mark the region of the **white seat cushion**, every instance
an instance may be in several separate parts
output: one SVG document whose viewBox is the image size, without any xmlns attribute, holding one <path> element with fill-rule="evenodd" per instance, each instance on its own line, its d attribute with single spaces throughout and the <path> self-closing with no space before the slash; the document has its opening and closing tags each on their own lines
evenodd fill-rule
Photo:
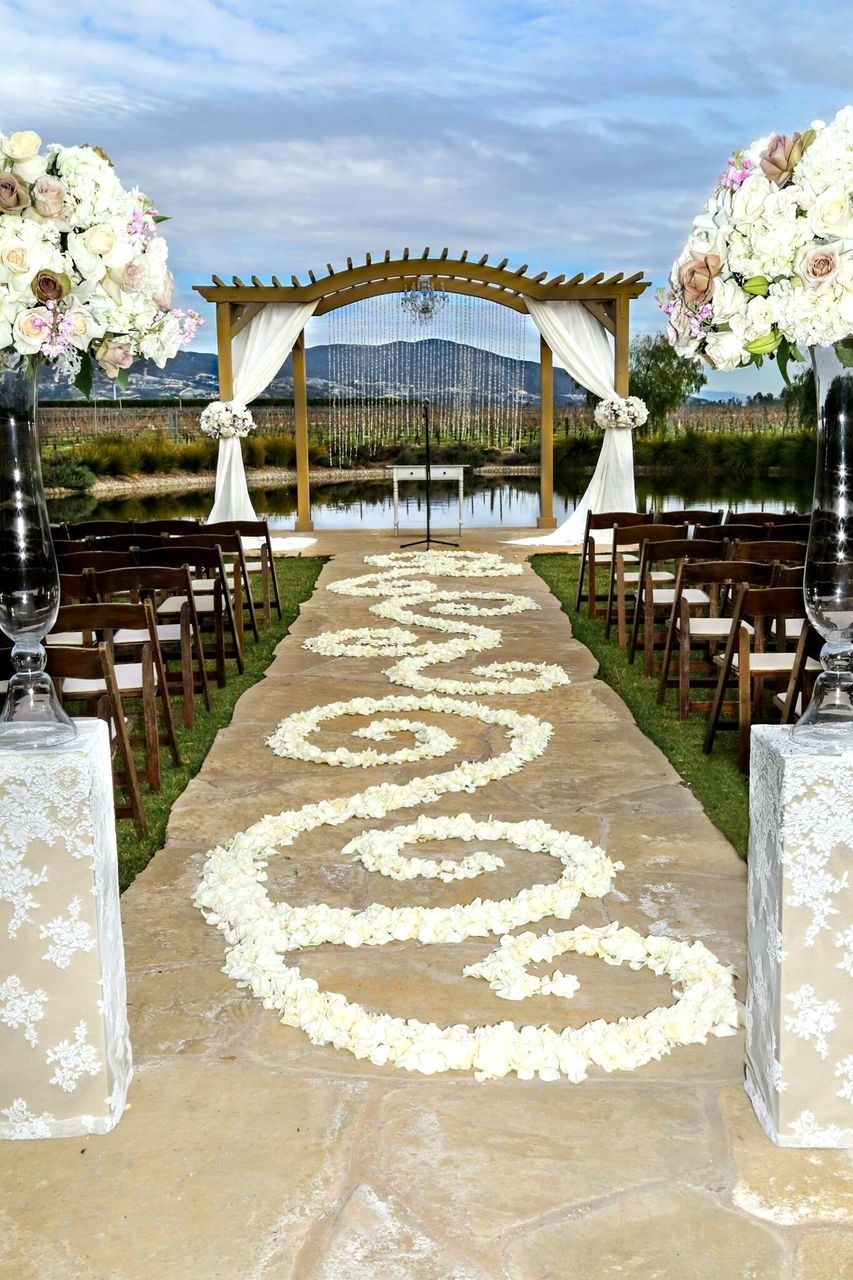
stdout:
<svg viewBox="0 0 853 1280">
<path fill-rule="evenodd" d="M 180 612 L 185 600 L 184 596 L 175 596 L 163 601 L 158 608 L 158 615 L 173 615 Z M 195 599 L 195 609 L 197 614 L 213 613 L 215 609 L 215 599 L 213 594 L 208 595 L 200 594 Z"/>
<path fill-rule="evenodd" d="M 795 658 L 794 653 L 763 652 L 765 653 L 751 653 L 749 663 L 750 671 L 756 674 L 789 674 L 792 669 Z M 821 664 L 816 660 L 809 658 L 806 663 L 806 670 L 811 671 L 818 671 L 822 669 Z M 733 656 L 733 666 L 736 670 L 739 665 L 739 656 L 736 652 Z"/>
<path fill-rule="evenodd" d="M 689 623 L 689 632 L 691 636 L 713 639 L 717 638 L 726 639 L 731 632 L 732 618 L 718 618 L 691 617 Z M 754 629 L 750 624 L 744 623 L 749 633 L 754 635 Z M 677 624 L 680 631 L 680 619 Z"/>
<path fill-rule="evenodd" d="M 260 573 L 264 567 L 264 563 L 261 561 L 247 561 L 246 568 L 249 573 Z"/>
<path fill-rule="evenodd" d="M 652 581 L 674 581 L 674 573 L 667 571 L 652 571 L 650 574 Z M 624 575 L 624 580 L 627 584 L 631 582 L 635 583 L 639 581 L 639 572 L 629 572 Z"/>
<path fill-rule="evenodd" d="M 84 647 L 84 634 L 81 632 L 56 632 L 48 635 L 45 639 L 45 645 L 50 646 L 79 647 Z"/>
<path fill-rule="evenodd" d="M 127 644 L 136 644 L 148 642 L 150 638 L 148 630 L 144 629 L 137 630 L 125 629 L 114 634 L 114 643 L 118 645 Z M 181 629 L 180 624 L 158 624 L 156 628 L 158 639 L 165 642 L 179 641 L 181 637 Z"/>
<path fill-rule="evenodd" d="M 684 589 L 681 594 L 681 598 L 692 605 L 707 605 L 711 603 L 707 594 L 699 589 Z M 657 589 L 652 592 L 654 605 L 672 605 L 675 598 L 675 589 Z"/>
<path fill-rule="evenodd" d="M 142 663 L 119 663 L 114 667 L 119 691 L 123 693 L 139 693 L 142 688 Z M 67 677 L 62 680 L 63 694 L 69 697 L 98 694 L 106 692 L 105 682 L 100 679 L 87 679 Z M 155 668 L 153 674 L 155 686 L 157 677 Z"/>
</svg>

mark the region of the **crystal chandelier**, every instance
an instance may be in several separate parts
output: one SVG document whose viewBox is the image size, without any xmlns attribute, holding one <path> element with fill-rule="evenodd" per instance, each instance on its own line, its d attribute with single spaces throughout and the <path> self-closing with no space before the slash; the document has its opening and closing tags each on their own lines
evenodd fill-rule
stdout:
<svg viewBox="0 0 853 1280">
<path fill-rule="evenodd" d="M 411 286 L 404 293 L 401 300 L 401 305 L 411 318 L 423 324 L 429 324 L 438 312 L 448 301 L 448 294 L 438 286 L 431 277 L 423 275 L 417 278 Z"/>
</svg>

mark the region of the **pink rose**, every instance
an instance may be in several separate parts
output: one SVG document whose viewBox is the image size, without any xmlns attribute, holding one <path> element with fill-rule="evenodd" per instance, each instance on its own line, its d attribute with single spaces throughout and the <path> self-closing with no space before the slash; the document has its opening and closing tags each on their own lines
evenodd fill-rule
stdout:
<svg viewBox="0 0 853 1280">
<path fill-rule="evenodd" d="M 719 255 L 707 254 L 700 256 L 695 256 L 680 268 L 679 278 L 685 299 L 700 305 L 709 301 L 714 291 L 714 278 L 721 273 L 721 261 Z"/>
<path fill-rule="evenodd" d="M 127 263 L 124 267 L 111 269 L 108 276 L 121 290 L 131 293 L 137 292 L 143 285 L 145 277 L 145 270 L 141 261 L 137 259 Z"/>
<path fill-rule="evenodd" d="M 829 245 L 820 244 L 804 247 L 798 255 L 795 266 L 798 277 L 807 285 L 817 287 L 828 284 L 835 278 L 839 265 L 839 256 L 837 250 Z"/>
<path fill-rule="evenodd" d="M 775 135 L 770 138 L 767 147 L 760 155 L 760 167 L 767 178 L 781 188 L 791 180 L 794 170 L 808 147 L 813 142 L 816 135 L 814 130 L 810 129 L 802 136 L 798 131 L 790 139 L 785 135 Z"/>
<path fill-rule="evenodd" d="M 54 219 L 59 217 L 63 212 L 66 194 L 64 186 L 60 180 L 48 175 L 44 175 L 37 180 L 32 189 L 32 197 L 34 208 L 39 215 L 46 219 Z"/>
<path fill-rule="evenodd" d="M 129 344 L 117 342 L 106 338 L 95 351 L 95 358 L 107 376 L 112 378 L 116 377 L 119 370 L 129 368 L 133 362 L 133 358 Z"/>
<path fill-rule="evenodd" d="M 31 204 L 25 184 L 10 173 L 0 173 L 0 213 L 20 213 Z"/>
</svg>

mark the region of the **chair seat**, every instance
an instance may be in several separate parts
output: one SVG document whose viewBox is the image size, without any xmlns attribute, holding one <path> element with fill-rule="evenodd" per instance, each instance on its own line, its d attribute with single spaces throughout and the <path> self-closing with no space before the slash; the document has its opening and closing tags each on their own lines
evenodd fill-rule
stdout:
<svg viewBox="0 0 853 1280">
<path fill-rule="evenodd" d="M 247 561 L 246 566 L 247 572 L 252 573 L 258 573 L 262 572 L 264 566 L 262 561 Z"/>
<path fill-rule="evenodd" d="M 115 667 L 116 680 L 120 692 L 129 695 L 142 693 L 142 663 L 117 663 Z M 105 682 L 101 679 L 88 679 L 67 677 L 62 680 L 62 693 L 68 697 L 98 695 L 106 692 Z M 156 686 L 157 678 L 155 668 L 152 675 Z"/>
<path fill-rule="evenodd" d="M 56 632 L 48 635 L 45 639 L 44 643 L 48 646 L 83 647 L 85 642 L 83 632 Z"/>
<path fill-rule="evenodd" d="M 669 571 L 652 571 L 650 575 L 652 581 L 656 581 L 661 582 L 674 580 L 674 574 Z M 640 574 L 637 572 L 629 572 L 624 575 L 624 581 L 627 583 L 638 583 Z"/>
<path fill-rule="evenodd" d="M 731 632 L 732 619 L 716 617 L 707 618 L 701 617 L 691 617 L 689 621 L 689 632 L 691 636 L 713 639 L 726 639 Z M 754 634 L 754 628 L 749 624 L 743 623 L 750 634 Z M 676 625 L 681 631 L 681 624 L 679 619 Z"/>
<path fill-rule="evenodd" d="M 161 603 L 157 610 L 158 616 L 167 616 L 179 613 L 186 600 L 184 596 L 175 596 L 167 599 Z M 195 599 L 195 609 L 197 614 L 212 614 L 215 610 L 215 598 L 213 594 L 208 595 L 200 594 Z"/>
<path fill-rule="evenodd" d="M 710 597 L 702 590 L 689 588 L 682 591 L 681 598 L 691 605 L 710 605 Z M 675 602 L 675 589 L 659 589 L 652 592 L 653 605 L 670 606 Z"/>
<path fill-rule="evenodd" d="M 763 652 L 765 653 L 751 653 L 749 663 L 750 671 L 755 674 L 790 674 L 796 657 L 794 653 Z M 822 671 L 822 666 L 817 660 L 809 658 L 806 662 L 806 671 Z M 739 668 L 739 654 L 733 654 L 732 665 L 735 670 Z"/>
<path fill-rule="evenodd" d="M 115 633 L 113 642 L 117 645 L 127 645 L 145 643 L 151 639 L 147 629 L 134 630 L 126 628 Z M 181 641 L 181 624 L 158 624 L 156 628 L 158 639 L 162 642 L 170 642 Z"/>
</svg>

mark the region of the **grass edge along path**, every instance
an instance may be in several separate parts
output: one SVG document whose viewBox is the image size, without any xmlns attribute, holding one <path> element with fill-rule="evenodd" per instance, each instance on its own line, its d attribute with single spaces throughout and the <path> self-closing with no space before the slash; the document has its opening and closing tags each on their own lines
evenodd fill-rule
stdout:
<svg viewBox="0 0 853 1280">
<path fill-rule="evenodd" d="M 669 691 L 664 706 L 656 703 L 657 679 L 643 677 L 641 655 L 632 666 L 614 639 L 605 640 L 603 622 L 578 613 L 575 604 L 580 560 L 578 555 L 563 554 L 534 554 L 530 559 L 531 566 L 548 586 L 570 620 L 574 637 L 588 648 L 599 663 L 598 676 L 620 696 L 631 712 L 638 727 L 667 757 L 714 824 L 728 839 L 742 858 L 746 857 L 748 834 L 748 778 L 738 767 L 736 755 L 736 734 L 719 733 L 711 755 L 703 755 L 702 745 L 705 729 L 705 715 L 697 714 L 682 722 L 677 719 L 674 691 Z"/>
<path fill-rule="evenodd" d="M 318 577 L 327 558 L 319 556 L 277 558 L 275 565 L 282 602 L 283 618 L 279 620 L 274 609 L 270 629 L 262 630 L 256 643 L 248 632 L 245 646 L 244 673 L 239 675 L 232 660 L 227 663 L 228 679 L 224 689 L 211 682 L 211 710 L 206 710 L 200 698 L 196 699 L 195 725 L 191 730 L 183 727 L 179 705 L 173 704 L 182 764 L 174 767 L 167 747 L 162 750 L 162 790 L 155 794 L 142 786 L 142 802 L 149 830 L 145 840 L 139 839 L 130 820 L 117 823 L 118 856 L 120 887 L 123 892 L 164 844 L 166 828 L 172 806 L 201 767 L 219 730 L 230 723 L 235 705 L 242 694 L 260 680 L 271 663 L 275 648 L 287 634 L 303 603 L 311 597 Z"/>
</svg>

